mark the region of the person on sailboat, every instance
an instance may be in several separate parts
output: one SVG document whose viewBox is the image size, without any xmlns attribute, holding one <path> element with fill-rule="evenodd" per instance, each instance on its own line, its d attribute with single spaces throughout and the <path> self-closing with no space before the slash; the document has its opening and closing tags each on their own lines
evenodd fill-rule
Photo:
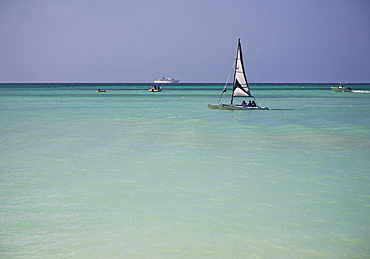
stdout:
<svg viewBox="0 0 370 259">
<path fill-rule="evenodd" d="M 251 107 L 252 106 L 253 107 L 257 107 L 256 103 L 254 102 L 256 101 L 252 101 Z"/>
<path fill-rule="evenodd" d="M 251 103 L 250 99 L 247 105 L 247 107 L 251 107 L 252 105 L 252 101 Z"/>
<path fill-rule="evenodd" d="M 246 107 L 247 107 L 247 105 L 245 101 L 243 99 L 241 106 Z"/>
</svg>

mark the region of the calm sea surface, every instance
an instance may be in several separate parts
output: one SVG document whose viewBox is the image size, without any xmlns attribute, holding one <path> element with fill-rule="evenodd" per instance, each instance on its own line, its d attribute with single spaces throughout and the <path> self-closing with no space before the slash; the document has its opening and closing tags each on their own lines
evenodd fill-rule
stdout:
<svg viewBox="0 0 370 259">
<path fill-rule="evenodd" d="M 0 85 L 0 258 L 370 258 L 370 85 L 350 85 L 355 93 L 335 93 L 325 84 L 252 84 L 251 88 L 260 105 L 271 107 L 266 111 L 237 111 L 215 110 L 207 108 L 207 103 L 217 103 L 223 84 L 180 84 L 176 86 L 165 86 L 162 93 L 148 93 L 149 84 L 81 84 L 19 85 Z M 95 93 L 97 88 L 106 89 L 107 93 Z"/>
</svg>

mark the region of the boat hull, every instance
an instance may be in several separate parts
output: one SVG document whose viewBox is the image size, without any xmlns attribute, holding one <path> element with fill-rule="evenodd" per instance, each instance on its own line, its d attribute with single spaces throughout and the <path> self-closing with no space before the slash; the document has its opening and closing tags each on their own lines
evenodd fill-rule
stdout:
<svg viewBox="0 0 370 259">
<path fill-rule="evenodd" d="M 159 79 L 154 81 L 154 83 L 159 84 L 176 84 L 180 81 L 173 78 L 167 77 L 168 78 L 163 77 Z"/>
<path fill-rule="evenodd" d="M 216 104 L 208 104 L 208 108 L 213 109 L 218 109 L 218 105 Z"/>
<path fill-rule="evenodd" d="M 331 89 L 335 92 L 353 92 L 351 91 L 353 90 L 344 88 L 338 87 L 331 87 Z"/>
<path fill-rule="evenodd" d="M 208 104 L 208 108 L 214 109 L 227 110 L 269 110 L 269 108 L 267 107 L 246 107 L 237 105 L 219 104 Z"/>
<path fill-rule="evenodd" d="M 161 89 L 157 89 L 151 88 L 147 91 L 152 92 L 160 92 L 163 90 Z"/>
<path fill-rule="evenodd" d="M 154 83 L 163 84 L 175 84 L 179 82 L 179 80 L 167 81 L 163 81 L 157 80 L 155 81 L 154 82 Z"/>
</svg>

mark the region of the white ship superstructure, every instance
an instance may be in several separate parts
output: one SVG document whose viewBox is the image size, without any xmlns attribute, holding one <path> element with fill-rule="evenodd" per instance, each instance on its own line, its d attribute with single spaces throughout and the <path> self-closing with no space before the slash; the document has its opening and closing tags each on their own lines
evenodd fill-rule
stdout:
<svg viewBox="0 0 370 259">
<path fill-rule="evenodd" d="M 179 81 L 180 80 L 176 80 L 172 78 L 166 77 L 168 78 L 163 77 L 159 79 L 154 81 L 154 83 L 162 84 L 165 83 L 169 84 L 170 83 L 178 83 Z"/>
</svg>

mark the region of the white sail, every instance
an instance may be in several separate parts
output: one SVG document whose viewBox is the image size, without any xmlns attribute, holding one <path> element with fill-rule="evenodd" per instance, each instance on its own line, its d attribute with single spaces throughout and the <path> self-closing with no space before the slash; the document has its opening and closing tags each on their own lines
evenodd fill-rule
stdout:
<svg viewBox="0 0 370 259">
<path fill-rule="evenodd" d="M 219 99 L 217 104 L 208 104 L 208 108 L 214 109 L 227 110 L 269 110 L 269 107 L 262 107 L 258 105 L 256 100 L 254 96 L 252 96 L 249 88 L 244 68 L 243 61 L 241 45 L 240 39 L 239 38 L 237 52 L 234 68 L 234 75 L 233 88 L 231 96 L 231 100 L 229 104 L 220 103 L 221 99 L 226 90 L 227 82 Z M 237 103 L 234 104 L 234 100 L 239 99 Z M 242 98 L 233 98 L 235 97 L 244 97 Z M 245 103 L 247 99 L 248 103 Z M 229 76 L 227 81 L 228 83 Z"/>
<path fill-rule="evenodd" d="M 243 62 L 242 52 L 240 40 L 239 38 L 237 53 L 235 68 L 234 80 L 233 87 L 233 96 L 240 97 L 247 96 L 247 97 L 251 96 L 251 95 L 247 80 L 245 73 Z"/>
</svg>

